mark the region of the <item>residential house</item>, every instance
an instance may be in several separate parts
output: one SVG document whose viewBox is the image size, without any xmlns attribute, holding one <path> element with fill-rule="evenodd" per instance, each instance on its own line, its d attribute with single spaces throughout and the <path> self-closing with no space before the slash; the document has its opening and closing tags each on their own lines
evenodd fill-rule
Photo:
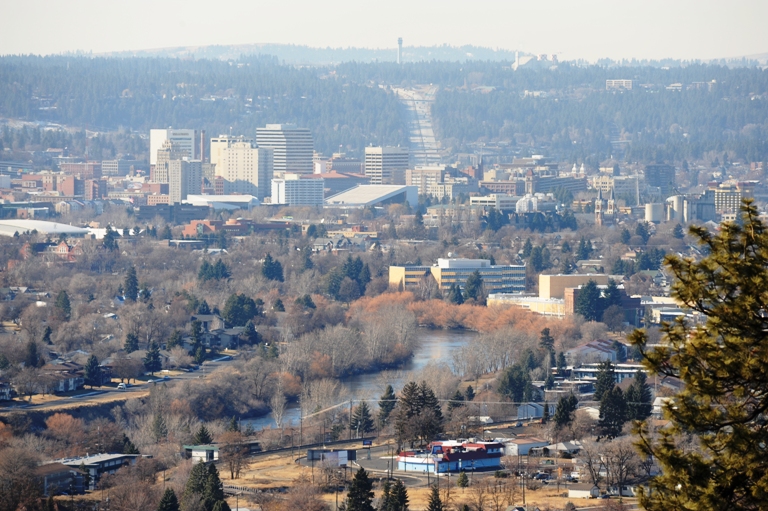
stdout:
<svg viewBox="0 0 768 511">
<path fill-rule="evenodd" d="M 0 401 L 8 401 L 12 400 L 15 393 L 13 388 L 9 382 L 4 381 L 0 381 Z"/>
<path fill-rule="evenodd" d="M 72 362 L 52 363 L 45 364 L 40 370 L 47 378 L 46 389 L 48 393 L 69 392 L 83 388 L 85 384 L 84 379 L 84 369 L 82 365 Z"/>
<path fill-rule="evenodd" d="M 337 253 L 340 251 L 347 251 L 358 250 L 365 251 L 370 240 L 369 236 L 346 236 L 338 234 L 329 238 L 317 238 L 313 243 L 312 250 L 315 252 L 321 252 L 323 251 Z"/>
<path fill-rule="evenodd" d="M 597 340 L 582 344 L 565 352 L 565 358 L 569 365 L 577 365 L 582 363 L 595 362 L 600 362 L 606 360 L 613 362 L 617 360 L 619 355 L 618 350 L 613 341 L 605 340 Z"/>
<path fill-rule="evenodd" d="M 568 498 L 585 498 L 589 499 L 594 498 L 598 498 L 600 494 L 600 491 L 598 487 L 594 485 L 586 483 L 580 483 L 569 486 L 568 491 Z"/>
<path fill-rule="evenodd" d="M 203 332 L 210 332 L 216 330 L 225 329 L 225 323 L 223 319 L 217 314 L 197 314 L 191 316 L 191 321 L 199 321 Z"/>
</svg>

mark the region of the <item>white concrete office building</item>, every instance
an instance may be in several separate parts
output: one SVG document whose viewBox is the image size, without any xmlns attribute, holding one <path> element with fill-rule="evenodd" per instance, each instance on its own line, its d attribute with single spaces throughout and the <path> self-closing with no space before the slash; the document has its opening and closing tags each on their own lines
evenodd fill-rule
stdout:
<svg viewBox="0 0 768 511">
<path fill-rule="evenodd" d="M 163 147 L 164 142 L 169 141 L 173 142 L 176 150 L 182 153 L 181 155 L 191 160 L 195 159 L 199 155 L 197 143 L 196 132 L 194 129 L 150 129 L 150 165 L 155 165 L 157 162 L 157 151 Z"/>
<path fill-rule="evenodd" d="M 187 199 L 188 194 L 200 194 L 202 190 L 202 162 L 199 160 L 172 160 L 168 163 L 169 177 L 169 199 L 172 204 L 179 203 Z"/>
<path fill-rule="evenodd" d="M 240 142 L 246 142 L 252 144 L 255 142 L 253 138 L 242 136 L 219 135 L 218 137 L 212 138 L 210 140 L 210 163 L 214 165 L 218 164 L 221 160 L 223 150 L 230 147 L 235 143 Z"/>
<path fill-rule="evenodd" d="M 282 178 L 272 179 L 272 204 L 323 206 L 324 202 L 324 180 L 321 178 L 302 178 L 301 175 L 288 173 Z"/>
<path fill-rule="evenodd" d="M 257 128 L 256 141 L 259 148 L 270 148 L 274 150 L 273 158 L 275 175 L 282 175 L 286 173 L 313 174 L 313 163 L 314 147 L 312 135 L 309 129 L 297 127 L 291 124 L 269 124 L 264 128 Z"/>
<path fill-rule="evenodd" d="M 271 182 L 273 175 L 273 149 L 267 148 L 255 147 L 253 143 L 248 141 L 232 142 L 228 147 L 222 147 L 220 153 L 221 158 L 216 165 L 216 176 L 224 178 L 224 194 L 246 194 L 253 195 L 262 200 L 269 195 Z"/>
<path fill-rule="evenodd" d="M 365 147 L 364 169 L 365 175 L 371 179 L 371 184 L 376 185 L 387 184 L 400 185 L 405 184 L 405 173 L 409 165 L 409 152 L 407 148 L 395 147 Z"/>
</svg>

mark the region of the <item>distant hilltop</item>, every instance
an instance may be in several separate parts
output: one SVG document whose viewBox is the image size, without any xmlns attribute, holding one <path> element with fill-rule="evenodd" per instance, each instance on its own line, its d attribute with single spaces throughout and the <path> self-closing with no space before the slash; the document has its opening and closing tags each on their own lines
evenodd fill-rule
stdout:
<svg viewBox="0 0 768 511">
<path fill-rule="evenodd" d="M 98 56 L 125 58 L 125 57 L 154 57 L 204 59 L 235 60 L 245 55 L 270 55 L 287 64 L 328 65 L 354 61 L 367 63 L 376 62 L 397 62 L 397 47 L 379 49 L 359 48 L 315 48 L 307 46 L 265 43 L 257 44 L 196 46 L 175 47 L 103 53 Z M 412 62 L 438 60 L 443 61 L 461 61 L 472 60 L 495 61 L 515 61 L 515 50 L 496 49 L 473 46 L 443 46 L 413 47 L 403 46 L 403 62 Z"/>
</svg>

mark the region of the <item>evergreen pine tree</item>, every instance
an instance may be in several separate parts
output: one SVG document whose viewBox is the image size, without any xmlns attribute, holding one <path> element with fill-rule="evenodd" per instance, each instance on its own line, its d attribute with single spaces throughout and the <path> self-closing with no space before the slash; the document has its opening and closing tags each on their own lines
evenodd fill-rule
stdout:
<svg viewBox="0 0 768 511">
<path fill-rule="evenodd" d="M 549 328 L 544 328 L 540 333 L 540 340 L 539 342 L 540 346 L 550 352 L 554 351 L 554 344 L 555 340 L 551 333 Z"/>
<path fill-rule="evenodd" d="M 362 466 L 355 474 L 350 484 L 346 501 L 347 511 L 376 511 L 372 504 L 374 493 L 372 490 L 373 484 L 364 468 Z"/>
<path fill-rule="evenodd" d="M 624 228 L 621 232 L 621 242 L 625 245 L 629 243 L 631 237 L 631 233 L 628 229 Z"/>
<path fill-rule="evenodd" d="M 447 406 L 448 411 L 451 412 L 456 408 L 464 406 L 463 402 L 464 400 L 464 396 L 461 391 L 457 389 Z"/>
<path fill-rule="evenodd" d="M 640 429 L 642 450 L 660 464 L 661 472 L 650 481 L 650 490 L 641 497 L 641 506 L 651 511 L 673 508 L 700 511 L 715 509 L 739 511 L 768 509 L 765 440 L 768 436 L 766 378 L 766 312 L 768 305 L 768 231 L 752 201 L 744 200 L 739 221 L 723 223 L 714 234 L 701 227 L 691 228 L 690 235 L 698 240 L 706 256 L 697 260 L 676 256 L 667 257 L 666 264 L 675 277 L 671 294 L 682 305 L 698 313 L 706 322 L 702 325 L 683 318 L 663 326 L 665 337 L 663 347 L 650 347 L 645 331 L 637 331 L 629 338 L 643 355 L 644 363 L 652 374 L 680 378 L 682 385 L 672 402 L 664 406 L 663 414 L 670 424 L 653 435 L 645 425 Z"/>
<path fill-rule="evenodd" d="M 627 420 L 627 407 L 624 395 L 620 387 L 614 386 L 612 389 L 604 393 L 600 402 L 600 409 L 598 426 L 602 434 L 610 438 L 614 438 L 620 435 L 623 427 Z"/>
<path fill-rule="evenodd" d="M 542 424 L 546 424 L 549 420 L 550 416 L 549 405 L 547 401 L 544 401 L 543 406 Z"/>
<path fill-rule="evenodd" d="M 681 224 L 677 223 L 675 226 L 672 234 L 674 238 L 679 239 L 683 239 L 685 236 L 685 234 Z"/>
<path fill-rule="evenodd" d="M 575 395 L 571 394 L 566 397 L 561 397 L 555 410 L 554 419 L 555 424 L 558 429 L 562 429 L 569 426 L 572 422 L 578 405 L 578 401 Z"/>
<path fill-rule="evenodd" d="M 472 386 L 470 384 L 465 391 L 465 395 L 466 401 L 471 401 L 473 400 L 475 396 L 475 392 Z"/>
<path fill-rule="evenodd" d="M 374 422 L 368 405 L 364 400 L 354 411 L 350 425 L 350 430 L 356 432 L 356 434 L 365 434 L 374 430 Z"/>
<path fill-rule="evenodd" d="M 407 490 L 402 480 L 398 479 L 393 484 L 390 492 L 392 504 L 391 511 L 408 511 L 409 498 L 408 497 Z"/>
<path fill-rule="evenodd" d="M 207 445 L 213 443 L 213 438 L 208 430 L 205 425 L 206 424 L 201 424 L 194 436 L 193 441 L 195 445 Z"/>
<path fill-rule="evenodd" d="M 469 484 L 469 480 L 467 475 L 465 471 L 462 470 L 459 475 L 457 479 L 457 486 L 461 488 L 466 488 Z"/>
<path fill-rule="evenodd" d="M 598 321 L 602 315 L 600 290 L 599 290 L 595 281 L 590 279 L 587 283 L 580 288 L 578 294 L 575 305 L 575 312 L 583 316 L 588 321 Z"/>
<path fill-rule="evenodd" d="M 214 504 L 211 511 L 231 511 L 230 507 L 225 500 L 219 500 Z"/>
<path fill-rule="evenodd" d="M 51 345 L 52 344 L 51 340 L 52 330 L 50 326 L 46 325 L 45 329 L 44 329 L 41 341 L 47 345 Z"/>
<path fill-rule="evenodd" d="M 381 396 L 378 404 L 379 408 L 378 421 L 379 419 L 380 429 L 386 425 L 390 415 L 396 404 L 396 397 L 393 389 L 391 385 L 387 385 L 384 392 Z"/>
<path fill-rule="evenodd" d="M 56 313 L 57 318 L 63 321 L 69 321 L 71 314 L 71 304 L 67 293 L 64 289 L 58 293 L 55 303 L 55 307 Z"/>
<path fill-rule="evenodd" d="M 430 496 L 428 503 L 427 511 L 445 511 L 445 508 L 440 497 L 439 490 L 436 486 L 432 486 Z"/>
<path fill-rule="evenodd" d="M 476 270 L 470 274 L 466 281 L 464 291 L 465 299 L 482 300 L 483 298 L 483 280 L 478 270 Z"/>
<path fill-rule="evenodd" d="M 127 436 L 128 435 L 123 434 L 123 440 L 122 438 L 123 445 L 122 454 L 140 454 L 138 449 Z"/>
<path fill-rule="evenodd" d="M 391 492 L 391 484 L 388 479 L 384 481 L 382 487 L 382 491 L 381 495 L 379 499 L 379 504 L 378 511 L 390 511 L 394 508 L 394 504 Z"/>
<path fill-rule="evenodd" d="M 95 355 L 91 355 L 86 362 L 84 369 L 84 381 L 85 385 L 89 385 L 93 390 L 93 386 L 101 386 L 102 382 L 102 374 L 98 359 Z"/>
<path fill-rule="evenodd" d="M 208 471 L 204 462 L 200 461 L 199 463 L 195 464 L 190 472 L 186 483 L 182 501 L 186 503 L 193 501 L 193 497 L 197 495 L 199 499 L 203 496 L 208 478 Z"/>
<path fill-rule="evenodd" d="M 26 350 L 24 362 L 25 362 L 25 367 L 32 368 L 39 367 L 43 365 L 43 360 L 38 351 L 37 343 L 33 341 L 29 341 L 26 346 Z"/>
<path fill-rule="evenodd" d="M 523 246 L 522 251 L 522 257 L 525 259 L 529 258 L 533 249 L 533 246 L 530 238 L 527 238 Z"/>
<path fill-rule="evenodd" d="M 139 349 L 139 340 L 137 336 L 133 333 L 128 333 L 125 338 L 124 349 L 127 353 L 131 353 Z"/>
<path fill-rule="evenodd" d="M 215 464 L 213 462 L 207 466 L 207 476 L 203 493 L 203 502 L 206 509 L 210 511 L 213 511 L 214 507 L 218 502 L 223 501 L 225 497 L 223 489 L 223 485 L 220 479 L 218 471 Z"/>
<path fill-rule="evenodd" d="M 563 352 L 559 352 L 557 358 L 557 367 L 558 375 L 561 376 L 565 376 L 565 373 L 567 369 L 567 362 L 565 356 Z"/>
<path fill-rule="evenodd" d="M 145 357 L 143 361 L 146 370 L 153 374 L 158 371 L 162 368 L 162 363 L 158 345 L 154 341 L 150 343 L 150 344 Z"/>
<path fill-rule="evenodd" d="M 628 420 L 634 420 L 643 421 L 651 415 L 652 407 L 652 397 L 651 390 L 647 382 L 647 375 L 642 371 L 638 370 L 631 385 L 628 389 L 626 395 L 628 416 Z"/>
<path fill-rule="evenodd" d="M 161 413 L 155 413 L 152 424 L 152 432 L 155 439 L 158 442 L 166 438 L 168 433 L 166 423 Z"/>
<path fill-rule="evenodd" d="M 227 431 L 232 432 L 239 432 L 240 430 L 240 426 L 238 422 L 236 417 L 233 415 L 230 420 L 227 427 Z"/>
<path fill-rule="evenodd" d="M 166 347 L 168 351 L 169 351 L 178 346 L 182 346 L 182 335 L 179 330 L 175 329 L 171 335 L 166 343 Z M 138 344 L 138 339 L 137 342 Z"/>
<path fill-rule="evenodd" d="M 180 511 L 179 503 L 177 497 L 175 493 L 172 488 L 167 488 L 164 493 L 158 505 L 157 511 Z"/>
<path fill-rule="evenodd" d="M 197 314 L 206 315 L 211 314 L 211 310 L 210 307 L 205 299 L 201 301 L 201 302 L 197 309 Z"/>
<path fill-rule="evenodd" d="M 615 385 L 615 373 L 613 365 L 610 360 L 605 360 L 599 364 L 595 385 L 594 383 L 595 390 L 593 399 L 596 401 L 601 401 L 604 394 L 610 391 Z"/>
<path fill-rule="evenodd" d="M 124 287 L 124 296 L 126 300 L 132 302 L 136 302 L 138 298 L 139 288 L 139 284 L 135 267 L 131 266 L 128 270 L 125 278 Z"/>
</svg>

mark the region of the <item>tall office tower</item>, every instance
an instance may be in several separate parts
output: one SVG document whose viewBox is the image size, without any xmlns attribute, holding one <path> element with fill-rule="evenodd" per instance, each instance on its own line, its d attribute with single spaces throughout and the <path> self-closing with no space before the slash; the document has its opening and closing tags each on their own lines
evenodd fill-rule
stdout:
<svg viewBox="0 0 768 511">
<path fill-rule="evenodd" d="M 235 142 L 221 150 L 221 158 L 216 166 L 216 175 L 224 178 L 224 194 L 231 194 L 236 193 L 253 195 L 262 200 L 270 195 L 270 185 L 273 175 L 273 149 L 260 147 L 255 147 L 253 142 Z"/>
<path fill-rule="evenodd" d="M 269 124 L 264 128 L 257 128 L 256 139 L 258 147 L 274 149 L 273 159 L 274 163 L 274 173 L 281 175 L 286 173 L 307 174 L 313 174 L 313 154 L 314 150 L 312 134 L 308 128 L 298 128 L 294 125 L 288 124 Z"/>
<path fill-rule="evenodd" d="M 169 185 L 169 199 L 171 203 L 181 203 L 190 194 L 196 195 L 201 193 L 202 187 L 202 162 L 199 160 L 172 160 L 168 163 Z"/>
<path fill-rule="evenodd" d="M 365 147 L 365 153 L 364 170 L 366 177 L 371 178 L 371 184 L 379 185 L 382 184 L 405 184 L 405 172 L 409 165 L 409 153 L 408 149 L 397 147 Z"/>
<path fill-rule="evenodd" d="M 253 138 L 242 136 L 221 135 L 215 138 L 211 138 L 210 143 L 210 163 L 215 165 L 220 162 L 223 149 L 230 147 L 233 144 L 237 142 L 247 142 L 252 144 L 254 142 Z"/>
<path fill-rule="evenodd" d="M 150 165 L 156 164 L 157 158 L 157 151 L 163 147 L 164 142 L 171 141 L 175 143 L 182 156 L 191 159 L 199 159 L 200 152 L 199 141 L 196 135 L 196 131 L 192 129 L 150 129 Z"/>
<path fill-rule="evenodd" d="M 675 178 L 675 169 L 673 166 L 664 164 L 645 165 L 645 176 L 646 184 L 651 187 L 659 187 L 663 199 L 664 198 L 669 197 L 674 192 Z"/>
<path fill-rule="evenodd" d="M 186 152 L 182 150 L 174 141 L 167 140 L 162 143 L 161 148 L 156 151 L 156 155 L 155 163 L 151 166 L 150 181 L 157 183 L 169 183 L 169 162 L 175 160 L 179 160 L 186 157 Z"/>
</svg>

